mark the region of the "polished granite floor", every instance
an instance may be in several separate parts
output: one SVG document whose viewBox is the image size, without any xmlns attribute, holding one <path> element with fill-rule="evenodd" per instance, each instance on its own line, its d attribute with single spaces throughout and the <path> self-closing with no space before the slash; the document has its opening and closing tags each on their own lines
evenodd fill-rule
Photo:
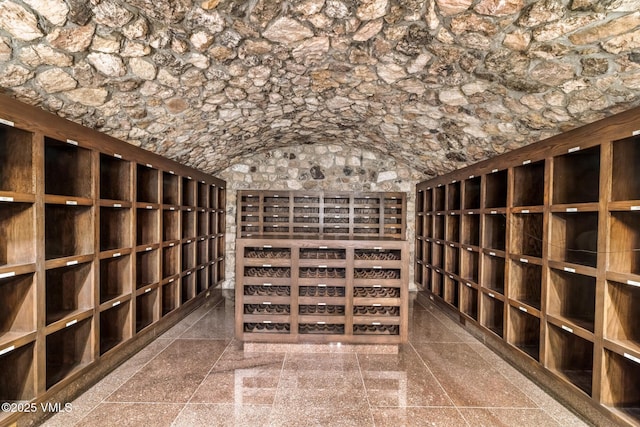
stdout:
<svg viewBox="0 0 640 427">
<path fill-rule="evenodd" d="M 400 347 L 398 354 L 266 352 L 260 353 L 243 352 L 242 344 L 233 339 L 233 300 L 226 299 L 216 304 L 203 305 L 73 402 L 71 411 L 58 414 L 46 422 L 45 426 L 146 426 L 297 426 L 516 426 L 521 427 L 582 426 L 586 424 L 492 352 L 434 306 L 411 303 L 409 343 Z"/>
</svg>

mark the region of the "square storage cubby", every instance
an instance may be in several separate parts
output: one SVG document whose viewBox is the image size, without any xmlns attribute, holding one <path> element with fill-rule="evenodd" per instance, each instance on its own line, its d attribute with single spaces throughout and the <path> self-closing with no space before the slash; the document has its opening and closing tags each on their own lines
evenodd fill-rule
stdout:
<svg viewBox="0 0 640 427">
<path fill-rule="evenodd" d="M 542 266 L 518 261 L 512 261 L 510 268 L 509 297 L 539 310 L 541 309 L 541 294 L 542 272 Z"/>
<path fill-rule="evenodd" d="M 457 308 L 459 304 L 459 282 L 456 280 L 448 276 L 444 277 L 444 300 L 449 304 Z"/>
<path fill-rule="evenodd" d="M 605 323 L 604 337 L 622 344 L 628 348 L 640 352 L 640 329 L 639 325 L 640 317 L 640 287 L 612 281 L 608 281 L 605 296 Z"/>
<path fill-rule="evenodd" d="M 556 213 L 552 214 L 551 227 L 551 259 L 593 267 L 597 267 L 598 233 L 598 213 L 594 212 L 580 212 L 576 213 Z"/>
<path fill-rule="evenodd" d="M 249 246 L 244 248 L 244 257 L 247 258 L 272 259 L 291 259 L 291 248 L 280 248 L 278 247 L 274 248 L 270 245 L 266 247 L 262 246 L 250 247 Z M 308 249 L 300 248 L 300 259 L 338 259 L 329 257 L 331 256 L 339 256 L 336 252 L 325 249 Z M 321 258 L 321 256 L 326 256 L 326 258 Z"/>
<path fill-rule="evenodd" d="M 441 185 L 434 189 L 434 193 L 435 211 L 444 211 L 446 207 L 445 200 L 445 186 Z"/>
<path fill-rule="evenodd" d="M 118 345 L 131 338 L 131 314 L 130 301 L 125 301 L 100 313 L 100 355 L 104 354 Z"/>
<path fill-rule="evenodd" d="M 484 229 L 484 246 L 488 248 L 504 251 L 506 242 L 506 214 L 491 214 L 483 216 L 485 220 Z"/>
<path fill-rule="evenodd" d="M 436 295 L 442 298 L 444 294 L 444 277 L 443 273 L 434 270 L 432 273 L 431 291 Z"/>
<path fill-rule="evenodd" d="M 92 350 L 92 334 L 91 319 L 85 319 L 65 328 L 50 334 L 46 338 L 45 352 L 46 372 L 46 389 L 50 388 L 77 370 L 87 365 L 93 361 Z"/>
<path fill-rule="evenodd" d="M 34 274 L 30 273 L 6 278 L 0 278 L 0 300 L 3 304 L 3 308 L 0 312 L 0 342 L 35 330 L 35 321 L 34 314 L 36 310 L 36 302 L 34 298 L 35 293 Z"/>
<path fill-rule="evenodd" d="M 0 379 L 0 402 L 27 402 L 32 400 L 35 396 L 35 390 L 34 347 L 34 343 L 30 343 L 0 355 L 0 364 L 3 368 L 3 373 Z"/>
<path fill-rule="evenodd" d="M 508 342 L 527 354 L 535 360 L 540 362 L 540 319 L 515 307 L 509 306 L 510 314 L 508 329 Z"/>
<path fill-rule="evenodd" d="M 548 313 L 553 315 L 560 316 L 576 325 L 594 333 L 596 279 L 593 277 L 551 269 L 549 277 L 548 295 Z"/>
<path fill-rule="evenodd" d="M 131 201 L 131 166 L 129 162 L 104 154 L 100 154 L 100 199 Z"/>
<path fill-rule="evenodd" d="M 163 172 L 163 182 L 162 203 L 170 205 L 179 205 L 180 200 L 179 195 L 179 178 L 171 173 Z"/>
<path fill-rule="evenodd" d="M 196 206 L 196 182 L 192 179 L 183 176 L 182 181 L 182 189 L 181 206 Z"/>
<path fill-rule="evenodd" d="M 160 202 L 159 197 L 159 170 L 143 165 L 138 164 L 136 168 L 137 172 L 136 179 L 136 202 L 156 204 Z"/>
<path fill-rule="evenodd" d="M 94 250 L 93 233 L 87 233 L 87 230 L 93 230 L 93 211 L 92 207 L 78 206 L 54 205 L 48 204 L 45 207 L 45 259 L 51 259 L 72 256 L 92 254 Z"/>
<path fill-rule="evenodd" d="M 180 253 L 180 246 L 166 247 L 162 249 L 163 253 L 162 274 L 163 279 L 177 274 L 180 272 L 180 265 L 179 261 Z"/>
<path fill-rule="evenodd" d="M 613 142 L 613 154 L 612 181 L 611 185 L 612 193 L 611 197 L 613 201 L 623 201 L 640 200 L 640 178 L 637 173 L 637 167 L 640 162 L 640 137 L 637 136 L 626 139 Z"/>
<path fill-rule="evenodd" d="M 462 216 L 463 228 L 461 239 L 463 244 L 475 246 L 480 246 L 480 215 L 476 214 L 466 214 Z"/>
<path fill-rule="evenodd" d="M 481 180 L 481 177 L 473 177 L 475 178 L 470 178 L 464 181 L 464 198 L 463 209 L 469 210 L 470 209 L 480 209 Z"/>
<path fill-rule="evenodd" d="M 490 173 L 485 176 L 486 185 L 485 194 L 485 208 L 495 208 L 506 207 L 507 203 L 508 182 L 508 177 L 507 170 L 495 171 L 497 172 Z"/>
<path fill-rule="evenodd" d="M 198 184 L 197 182 L 197 206 L 201 207 L 202 208 L 207 208 L 209 207 L 208 198 L 208 186 L 207 184 L 203 182 L 199 182 Z"/>
<path fill-rule="evenodd" d="M 217 234 L 218 231 L 217 226 L 217 214 L 214 212 L 210 212 L 209 215 L 209 234 L 212 235 Z"/>
<path fill-rule="evenodd" d="M 93 308 L 93 270 L 91 262 L 77 265 L 52 269 L 46 271 L 45 308 L 46 324 L 48 325 L 76 313 Z"/>
<path fill-rule="evenodd" d="M 218 212 L 218 216 L 216 221 L 217 229 L 217 233 L 215 234 L 224 234 L 225 232 L 225 213 L 223 210 L 222 212 Z"/>
<path fill-rule="evenodd" d="M 159 250 L 158 249 L 136 253 L 136 289 L 138 289 L 159 282 L 160 278 L 159 271 Z"/>
<path fill-rule="evenodd" d="M 219 207 L 218 202 L 218 190 L 215 184 L 214 185 L 209 186 L 209 208 L 214 209 L 220 209 L 220 208 L 224 209 L 224 207 Z M 250 204 L 259 202 L 259 197 L 256 195 L 247 195 L 245 200 L 245 195 L 242 195 L 241 201 L 246 202 Z"/>
<path fill-rule="evenodd" d="M 436 267 L 439 267 L 443 268 L 444 266 L 444 245 L 442 244 L 432 243 L 432 251 L 431 264 Z"/>
<path fill-rule="evenodd" d="M 424 234 L 423 232 L 424 237 L 433 237 L 433 215 L 426 215 L 424 218 Z"/>
<path fill-rule="evenodd" d="M 178 240 L 181 238 L 180 217 L 180 212 L 173 210 L 163 210 L 162 213 L 163 217 L 162 238 L 163 241 L 169 241 Z"/>
<path fill-rule="evenodd" d="M 501 294 L 504 294 L 505 286 L 505 259 L 499 256 L 493 256 L 484 254 L 483 257 L 484 261 L 482 287 L 493 290 Z"/>
<path fill-rule="evenodd" d="M 196 265 L 196 244 L 193 240 L 191 243 L 182 244 L 182 270 L 188 270 L 194 268 Z"/>
<path fill-rule="evenodd" d="M 33 151 L 33 137 L 32 133 L 0 124 L 0 166 L 0 191 L 33 194 L 34 190 Z"/>
<path fill-rule="evenodd" d="M 444 240 L 445 238 L 445 216 L 443 215 L 437 215 L 435 216 L 434 217 L 434 238 L 436 239 L 440 239 Z"/>
<path fill-rule="evenodd" d="M 599 196 L 600 154 L 600 146 L 577 151 L 553 158 L 553 204 L 570 204 L 579 203 L 598 202 Z"/>
<path fill-rule="evenodd" d="M 542 160 L 514 168 L 514 195 L 513 206 L 540 206 L 544 204 L 544 186 L 545 164 L 544 160 Z"/>
<path fill-rule="evenodd" d="M 590 396 L 592 392 L 593 356 L 594 349 L 592 342 L 562 329 L 553 324 L 548 324 L 547 331 L 548 335 L 547 344 L 548 353 L 547 360 L 547 368 L 554 372 L 574 385 Z"/>
<path fill-rule="evenodd" d="M 208 240 L 204 239 L 206 240 L 201 240 L 197 242 L 197 248 L 196 265 L 202 265 L 207 264 L 209 260 L 208 251 Z"/>
<path fill-rule="evenodd" d="M 226 189 L 222 187 L 218 187 L 217 196 L 217 201 L 218 209 L 220 209 L 224 210 L 226 206 Z"/>
<path fill-rule="evenodd" d="M 511 219 L 512 230 L 511 233 L 511 252 L 517 254 L 540 258 L 542 257 L 543 241 L 543 214 L 539 213 L 531 213 L 527 214 L 512 214 Z"/>
<path fill-rule="evenodd" d="M 425 226 L 424 228 L 425 222 L 425 216 L 421 215 L 416 217 L 416 222 L 415 226 L 416 228 L 416 232 L 415 230 L 416 237 L 422 237 L 426 234 L 424 232 Z"/>
<path fill-rule="evenodd" d="M 209 288 L 209 273 L 207 267 L 203 268 L 199 268 L 195 274 L 196 286 L 196 291 L 198 295 L 204 291 Z"/>
<path fill-rule="evenodd" d="M 178 287 L 178 281 L 173 281 L 173 282 L 166 284 L 162 286 L 161 299 L 162 302 L 161 311 L 163 317 L 178 308 L 179 302 L 177 293 L 179 288 Z"/>
<path fill-rule="evenodd" d="M 197 212 L 197 236 L 205 236 L 209 234 L 208 214 L 206 211 L 202 210 Z"/>
<path fill-rule="evenodd" d="M 447 188 L 447 210 L 461 210 L 461 186 L 460 182 L 456 182 L 448 185 Z"/>
<path fill-rule="evenodd" d="M 640 424 L 640 380 L 640 364 L 637 360 L 633 360 L 626 356 L 604 349 L 604 370 L 601 402 L 605 405 L 615 409 L 633 423 Z"/>
<path fill-rule="evenodd" d="M 461 276 L 463 279 L 471 281 L 475 283 L 479 283 L 479 253 L 475 251 L 470 251 L 465 249 L 461 251 Z"/>
<path fill-rule="evenodd" d="M 131 247 L 130 217 L 131 213 L 130 209 L 102 207 L 100 209 L 100 250 L 105 251 Z"/>
<path fill-rule="evenodd" d="M 36 253 L 35 242 L 35 210 L 34 205 L 25 203 L 6 203 L 0 202 L 0 266 L 26 264 L 35 262 Z"/>
<path fill-rule="evenodd" d="M 418 286 L 419 290 L 424 290 L 425 283 L 424 282 L 424 271 L 425 267 L 421 264 L 417 264 L 415 265 L 414 276 L 414 283 Z"/>
<path fill-rule="evenodd" d="M 418 190 L 416 197 L 416 213 L 423 213 L 428 211 L 429 209 L 428 205 L 426 203 L 426 197 L 425 192 L 428 190 Z"/>
<path fill-rule="evenodd" d="M 130 294 L 132 288 L 131 255 L 125 255 L 117 257 L 104 259 L 100 260 L 100 304 L 126 294 Z"/>
<path fill-rule="evenodd" d="M 478 291 L 474 288 L 466 285 L 460 284 L 460 311 L 469 317 L 475 320 L 478 320 Z"/>
<path fill-rule="evenodd" d="M 147 245 L 159 242 L 159 211 L 152 209 L 136 209 L 136 245 Z"/>
<path fill-rule="evenodd" d="M 504 303 L 501 301 L 486 294 L 482 294 L 482 315 L 481 324 L 488 329 L 502 338 L 504 333 Z"/>
<path fill-rule="evenodd" d="M 446 218 L 446 240 L 452 242 L 460 242 L 460 215 L 448 215 Z"/>
<path fill-rule="evenodd" d="M 449 273 L 456 274 L 454 275 L 459 275 L 460 271 L 460 249 L 457 247 L 446 246 L 445 251 L 445 270 Z"/>
<path fill-rule="evenodd" d="M 45 137 L 45 194 L 88 198 L 92 198 L 92 154 L 90 150 L 79 147 L 75 145 L 59 141 Z"/>
<path fill-rule="evenodd" d="M 640 275 L 640 212 L 611 212 L 610 230 L 609 271 Z"/>
<path fill-rule="evenodd" d="M 195 276 L 192 274 L 187 274 L 181 278 L 181 301 L 183 304 L 192 299 L 196 296 L 196 289 Z"/>
<path fill-rule="evenodd" d="M 154 323 L 158 320 L 158 289 L 153 289 L 136 297 L 136 333 L 137 333 Z"/>
<path fill-rule="evenodd" d="M 401 259 L 401 250 L 389 249 L 354 249 L 354 258 L 357 260 L 363 260 L 386 261 L 396 261 Z M 346 249 L 338 249 L 339 252 L 343 257 L 339 259 L 346 259 Z"/>
<path fill-rule="evenodd" d="M 192 238 L 196 237 L 196 214 L 194 211 L 182 210 L 182 238 Z"/>
</svg>

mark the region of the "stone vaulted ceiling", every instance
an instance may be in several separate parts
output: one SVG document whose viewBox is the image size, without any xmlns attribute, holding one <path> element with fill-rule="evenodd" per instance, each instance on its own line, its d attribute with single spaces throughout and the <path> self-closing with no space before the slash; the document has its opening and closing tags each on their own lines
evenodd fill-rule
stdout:
<svg viewBox="0 0 640 427">
<path fill-rule="evenodd" d="M 640 104 L 640 0 L 129 0 L 0 0 L 0 87 L 11 96 L 168 157 L 215 174 L 248 153 L 292 145 L 330 142 L 377 150 L 430 175 L 454 169 Z"/>
</svg>

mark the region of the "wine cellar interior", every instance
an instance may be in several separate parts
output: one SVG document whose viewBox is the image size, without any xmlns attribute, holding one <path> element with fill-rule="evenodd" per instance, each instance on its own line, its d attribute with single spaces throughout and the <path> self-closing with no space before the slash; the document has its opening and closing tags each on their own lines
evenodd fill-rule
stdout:
<svg viewBox="0 0 640 427">
<path fill-rule="evenodd" d="M 326 426 L 640 426 L 640 177 L 640 0 L 91 0 L 0 0 L 0 427 L 149 425 Z"/>
</svg>

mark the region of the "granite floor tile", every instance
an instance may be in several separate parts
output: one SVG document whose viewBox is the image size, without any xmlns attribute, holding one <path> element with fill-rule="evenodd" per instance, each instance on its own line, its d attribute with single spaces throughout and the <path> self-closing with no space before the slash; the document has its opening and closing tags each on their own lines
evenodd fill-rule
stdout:
<svg viewBox="0 0 640 427">
<path fill-rule="evenodd" d="M 187 404 L 176 419 L 173 425 L 175 427 L 242 427 L 246 426 L 255 427 L 268 426 L 271 412 L 271 405 L 247 405 L 225 404 Z"/>
<path fill-rule="evenodd" d="M 332 408 L 308 406 L 291 406 L 279 407 L 275 406 L 271 414 L 269 426 L 274 427 L 343 427 L 366 426 L 373 426 L 374 424 L 371 412 L 368 407 L 334 407 Z"/>
<path fill-rule="evenodd" d="M 434 408 L 406 407 L 404 408 L 374 408 L 372 411 L 376 427 L 457 427 L 470 426 L 456 408 Z"/>
<path fill-rule="evenodd" d="M 225 307 L 218 306 L 213 308 L 201 317 L 180 335 L 180 338 L 189 339 L 227 339 L 233 336 L 234 330 L 233 318 L 230 318 L 226 313 Z"/>
<path fill-rule="evenodd" d="M 110 396 L 108 400 L 112 402 L 181 402 L 186 403 L 206 376 L 226 347 L 228 341 L 222 340 L 190 340 L 180 339 L 176 340 Z"/>
<path fill-rule="evenodd" d="M 460 342 L 469 341 L 468 337 L 461 336 L 443 325 L 441 321 L 439 320 L 429 312 L 425 310 L 413 310 L 408 322 L 412 325 L 409 331 L 409 340 L 412 342 Z"/>
<path fill-rule="evenodd" d="M 555 426 L 559 427 L 563 426 L 541 409 L 514 409 L 492 408 L 459 408 L 462 415 L 472 427 L 510 427 L 514 426 L 523 427 L 553 427 Z"/>
<path fill-rule="evenodd" d="M 111 427 L 115 426 L 124 427 L 135 427 L 139 426 L 152 427 L 159 427 L 170 426 L 180 412 L 184 405 L 183 404 L 151 403 L 146 403 L 142 405 L 138 403 L 103 403 L 98 406 L 79 422 L 75 427 Z"/>
</svg>

